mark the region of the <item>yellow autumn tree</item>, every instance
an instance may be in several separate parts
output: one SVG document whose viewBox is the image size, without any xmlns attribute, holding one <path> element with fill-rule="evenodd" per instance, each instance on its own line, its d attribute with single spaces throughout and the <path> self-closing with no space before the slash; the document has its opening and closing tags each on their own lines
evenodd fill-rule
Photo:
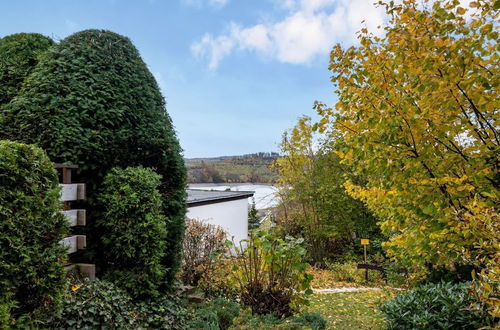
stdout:
<svg viewBox="0 0 500 330">
<path fill-rule="evenodd" d="M 461 8 L 458 0 L 437 1 L 405 0 L 399 4 L 379 2 L 386 10 L 389 20 L 382 37 L 376 37 L 364 28 L 359 33 L 360 45 L 344 49 L 338 44 L 331 53 L 330 68 L 338 96 L 338 102 L 333 109 L 318 103 L 315 108 L 323 118 L 323 126 L 333 131 L 343 143 L 338 152 L 343 160 L 369 181 L 364 188 L 348 181 L 346 188 L 351 195 L 366 202 L 370 209 L 382 220 L 381 227 L 391 238 L 386 244 L 388 252 L 400 261 L 412 265 L 432 265 L 452 268 L 457 264 L 474 265 L 478 271 L 479 280 L 476 292 L 487 305 L 493 315 L 500 316 L 499 284 L 500 270 L 499 167 L 500 163 L 499 70 L 499 0 L 472 1 L 469 8 Z"/>
</svg>

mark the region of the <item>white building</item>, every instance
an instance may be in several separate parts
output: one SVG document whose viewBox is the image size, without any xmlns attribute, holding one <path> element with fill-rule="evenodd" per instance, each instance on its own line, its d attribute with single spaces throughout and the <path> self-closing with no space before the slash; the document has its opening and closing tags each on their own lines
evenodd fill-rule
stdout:
<svg viewBox="0 0 500 330">
<path fill-rule="evenodd" d="M 219 191 L 191 190 L 187 189 L 188 196 L 187 201 L 187 218 L 201 220 L 211 224 L 217 225 L 221 227 L 228 233 L 229 239 L 233 238 L 236 243 L 248 237 L 248 210 L 249 204 L 248 199 L 255 194 L 251 191 Z"/>
</svg>

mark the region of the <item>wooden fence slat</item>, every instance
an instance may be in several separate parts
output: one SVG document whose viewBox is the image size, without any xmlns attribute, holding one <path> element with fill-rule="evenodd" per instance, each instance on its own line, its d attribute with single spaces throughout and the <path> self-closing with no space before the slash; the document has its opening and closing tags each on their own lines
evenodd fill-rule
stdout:
<svg viewBox="0 0 500 330">
<path fill-rule="evenodd" d="M 70 201 L 83 200 L 85 199 L 85 184 L 60 184 L 61 188 L 61 195 L 60 200 L 64 202 Z"/>
<path fill-rule="evenodd" d="M 73 210 L 69 210 L 61 211 L 62 214 L 68 218 L 71 227 L 76 226 L 85 226 L 86 224 L 86 210 L 84 209 L 71 209 Z"/>
<path fill-rule="evenodd" d="M 64 268 L 66 272 L 70 272 L 78 270 L 79 271 L 91 280 L 95 280 L 95 265 L 93 264 L 88 264 L 78 263 L 76 264 L 70 264 L 65 266 Z"/>
<path fill-rule="evenodd" d="M 60 241 L 60 243 L 66 247 L 68 247 L 68 249 L 67 253 L 69 254 L 77 252 L 78 250 L 85 249 L 86 247 L 86 236 L 84 235 L 72 235 L 74 236 L 67 237 Z"/>
</svg>

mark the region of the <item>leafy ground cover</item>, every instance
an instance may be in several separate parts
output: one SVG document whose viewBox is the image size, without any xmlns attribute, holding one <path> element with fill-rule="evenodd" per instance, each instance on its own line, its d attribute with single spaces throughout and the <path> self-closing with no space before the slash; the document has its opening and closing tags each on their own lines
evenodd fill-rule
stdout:
<svg viewBox="0 0 500 330">
<path fill-rule="evenodd" d="M 314 276 L 311 285 L 314 289 L 324 289 L 347 288 L 374 287 L 380 287 L 387 286 L 384 280 L 381 279 L 379 273 L 375 271 L 370 271 L 369 276 L 369 282 L 364 281 L 364 271 L 356 269 L 354 262 L 350 267 L 343 267 L 342 269 L 334 271 L 327 269 L 320 269 L 311 267 L 306 271 Z"/>
<path fill-rule="evenodd" d="M 349 292 L 341 293 L 315 293 L 310 299 L 310 305 L 308 308 L 309 312 L 316 312 L 321 314 L 328 322 L 327 329 L 384 329 L 386 325 L 381 312 L 378 307 L 379 303 L 391 299 L 394 295 L 394 291 L 384 290 L 372 290 L 370 291 Z"/>
</svg>

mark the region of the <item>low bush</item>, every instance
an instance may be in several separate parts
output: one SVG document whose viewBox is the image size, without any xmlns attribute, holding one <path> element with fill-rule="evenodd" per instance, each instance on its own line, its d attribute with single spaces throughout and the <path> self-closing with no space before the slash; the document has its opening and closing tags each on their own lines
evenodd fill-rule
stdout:
<svg viewBox="0 0 500 330">
<path fill-rule="evenodd" d="M 75 329 L 110 328 L 127 329 L 134 327 L 136 314 L 130 297 L 127 293 L 110 282 L 97 280 L 92 281 L 88 280 L 75 282 L 71 284 L 64 302 L 64 307 L 61 316 L 53 321 L 52 328 Z"/>
<path fill-rule="evenodd" d="M 138 302 L 135 307 L 137 322 L 141 328 L 152 329 L 182 329 L 188 315 L 187 310 L 182 302 L 178 297 L 169 295 L 161 295 L 145 301 Z"/>
<path fill-rule="evenodd" d="M 222 298 L 218 298 L 203 304 L 197 305 L 193 317 L 186 325 L 186 329 L 215 329 L 226 330 L 230 328 L 233 323 L 233 320 L 240 314 L 241 307 L 238 303 Z"/>
<path fill-rule="evenodd" d="M 385 318 L 388 322 L 389 328 L 394 329 L 476 329 L 488 324 L 487 314 L 472 308 L 473 304 L 478 304 L 473 296 L 469 294 L 469 287 L 467 283 L 457 284 L 442 282 L 437 284 L 429 284 L 423 285 L 413 290 L 398 296 L 393 300 L 381 306 L 381 311 L 385 314 Z"/>
<path fill-rule="evenodd" d="M 213 311 L 217 316 L 220 330 L 226 330 L 232 325 L 233 321 L 238 315 L 241 309 L 241 307 L 238 303 L 230 301 L 226 299 L 222 298 L 216 298 L 207 304 L 207 308 Z"/>
<path fill-rule="evenodd" d="M 253 314 L 268 314 L 273 313 L 279 317 L 291 316 L 298 306 L 307 302 L 303 293 L 309 294 L 313 293 L 310 287 L 312 276 L 306 272 L 307 264 L 303 262 L 306 251 L 301 245 L 304 239 L 295 239 L 291 237 L 287 237 L 283 240 L 263 231 L 255 231 L 250 234 L 250 238 L 241 242 L 238 250 L 240 256 L 234 259 L 238 262 L 233 267 L 234 275 L 239 287 L 241 300 L 245 305 L 250 307 Z"/>
<path fill-rule="evenodd" d="M 186 323 L 185 329 L 215 330 L 219 330 L 219 324 L 217 316 L 214 312 L 210 310 L 205 308 L 200 309 L 196 310 L 191 320 Z"/>
<path fill-rule="evenodd" d="M 62 206 L 59 200 L 60 190 L 57 175 L 52 163 L 44 151 L 37 147 L 8 141 L 0 141 L 0 298 L 2 319 L 18 320 L 23 317 L 32 319 L 36 326 L 42 326 L 45 321 L 59 312 L 66 287 L 66 278 L 63 266 L 66 259 L 66 250 L 59 242 L 69 231 L 68 222 L 60 212 Z"/>
<path fill-rule="evenodd" d="M 326 321 L 320 314 L 316 313 L 307 313 L 309 314 L 300 315 L 295 317 L 293 321 L 295 324 L 306 327 L 308 329 L 318 330 L 322 330 L 326 328 L 327 323 Z"/>
<path fill-rule="evenodd" d="M 234 320 L 234 326 L 230 329 L 248 330 L 252 329 L 273 330 L 277 329 L 286 330 L 297 330 L 301 329 L 320 330 L 324 330 L 327 324 L 326 320 L 318 313 L 309 313 L 287 318 L 278 318 L 273 314 L 257 315 L 253 315 L 249 313 L 241 313 L 239 317 Z"/>
<path fill-rule="evenodd" d="M 162 284 L 166 271 L 165 267 L 160 262 L 165 253 L 166 235 L 165 218 L 162 214 L 162 197 L 158 189 L 160 182 L 160 176 L 150 169 L 139 167 L 130 167 L 125 169 L 114 168 L 104 179 L 103 188 L 98 197 L 101 205 L 105 212 L 97 222 L 97 227 L 102 230 L 101 240 L 104 259 L 101 263 L 104 273 L 104 278 L 127 290 L 135 298 L 146 298 L 158 294 L 158 287 Z"/>
<path fill-rule="evenodd" d="M 225 242 L 227 236 L 223 229 L 219 226 L 214 225 L 195 219 L 188 219 L 183 244 L 183 262 L 181 278 L 185 284 L 196 286 L 200 280 L 205 274 L 214 271 L 214 262 L 222 253 L 226 252 Z"/>
<path fill-rule="evenodd" d="M 72 329 L 107 329 L 111 328 L 116 329 L 182 329 L 188 314 L 183 302 L 178 297 L 169 295 L 159 295 L 151 299 L 140 301 L 134 301 L 128 293 L 111 282 L 103 280 L 90 281 L 90 280 L 77 277 L 73 278 L 68 288 L 63 310 L 61 315 L 51 321 L 49 328 Z"/>
</svg>

